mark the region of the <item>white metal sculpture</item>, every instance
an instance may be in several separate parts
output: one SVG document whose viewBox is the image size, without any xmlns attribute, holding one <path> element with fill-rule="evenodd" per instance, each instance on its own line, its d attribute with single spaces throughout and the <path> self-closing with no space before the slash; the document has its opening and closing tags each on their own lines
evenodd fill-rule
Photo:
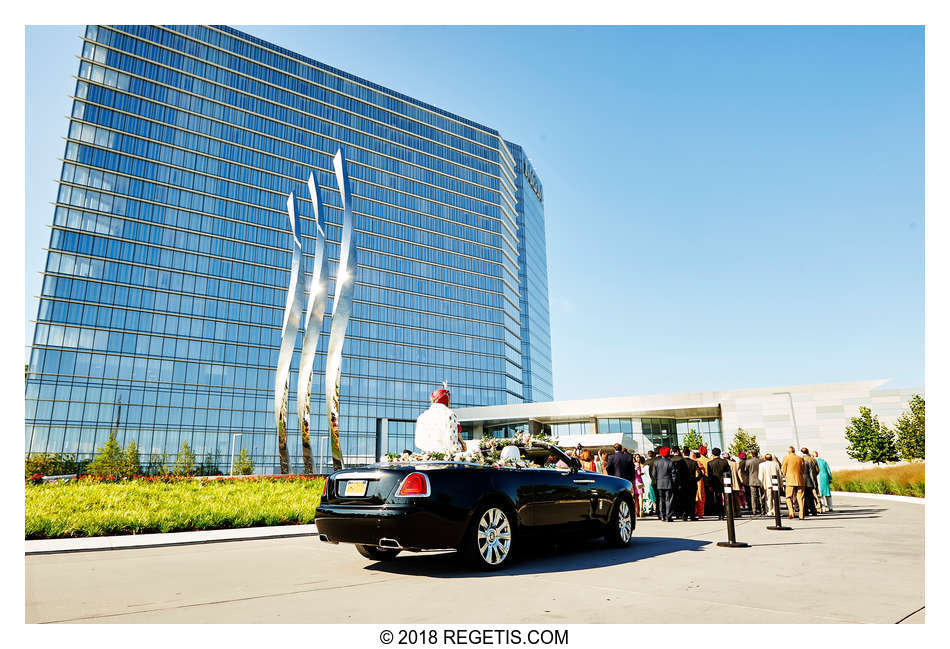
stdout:
<svg viewBox="0 0 950 649">
<path fill-rule="evenodd" d="M 343 207 L 342 234 L 325 374 L 327 414 L 330 434 L 330 448 L 334 471 L 343 467 L 339 425 L 340 388 L 343 345 L 352 308 L 357 266 L 352 205 L 347 167 L 342 151 L 338 149 L 333 161 L 334 169 Z M 329 279 L 325 220 L 318 187 L 312 173 L 308 179 L 308 187 L 316 221 L 316 239 L 314 263 L 306 312 L 297 389 L 297 404 L 305 473 L 314 472 L 310 442 L 312 379 L 315 358 L 328 299 Z M 287 406 L 290 366 L 304 305 L 303 278 L 301 267 L 302 250 L 300 238 L 300 222 L 295 207 L 295 196 L 292 192 L 288 198 L 288 209 L 293 237 L 293 249 L 290 280 L 285 310 L 275 384 L 275 417 L 277 428 L 281 471 L 284 475 L 290 471 L 286 439 Z"/>
<path fill-rule="evenodd" d="M 291 191 L 287 203 L 292 232 L 292 250 L 290 279 L 283 321 L 282 332 L 275 382 L 275 399 L 274 408 L 278 437 L 278 448 L 281 474 L 286 474 L 290 472 L 289 458 L 287 448 L 286 426 L 287 422 L 287 404 L 289 389 L 289 373 L 303 302 L 303 291 L 301 269 L 302 250 L 300 236 L 300 222 L 295 207 L 295 195 Z"/>
<path fill-rule="evenodd" d="M 313 465 L 310 439 L 311 425 L 311 400 L 312 380 L 316 351 L 321 333 L 322 324 L 326 309 L 329 279 L 328 266 L 328 257 L 326 253 L 326 226 L 318 189 L 312 172 L 308 179 L 308 187 L 316 221 L 314 261 L 305 320 L 297 388 L 297 398 L 298 420 L 300 426 L 303 458 L 305 474 L 313 474 Z"/>
<path fill-rule="evenodd" d="M 333 160 L 334 169 L 343 207 L 343 229 L 340 247 L 340 258 L 337 271 L 334 300 L 334 307 L 327 355 L 325 377 L 325 390 L 332 459 L 334 471 L 343 468 L 343 461 L 340 443 L 339 414 L 343 344 L 348 323 L 352 310 L 357 265 L 352 204 L 347 167 L 342 151 L 338 150 Z"/>
</svg>

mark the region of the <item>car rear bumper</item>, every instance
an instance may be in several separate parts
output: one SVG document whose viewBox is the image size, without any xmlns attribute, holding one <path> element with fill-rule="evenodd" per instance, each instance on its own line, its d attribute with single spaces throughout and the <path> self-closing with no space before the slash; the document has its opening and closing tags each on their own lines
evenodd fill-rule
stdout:
<svg viewBox="0 0 950 649">
<path fill-rule="evenodd" d="M 400 547 L 411 550 L 456 548 L 461 541 L 465 523 L 458 520 L 448 519 L 418 505 L 389 505 L 373 507 L 320 505 L 316 510 L 315 519 L 318 534 L 331 543 L 351 543 L 377 546 L 385 538 L 387 547 L 393 547 L 388 541 L 395 541 Z"/>
</svg>

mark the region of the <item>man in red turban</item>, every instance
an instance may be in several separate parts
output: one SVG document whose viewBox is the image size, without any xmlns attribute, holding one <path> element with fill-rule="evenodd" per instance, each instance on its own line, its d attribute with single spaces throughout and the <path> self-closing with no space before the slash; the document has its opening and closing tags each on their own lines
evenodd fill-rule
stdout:
<svg viewBox="0 0 950 649">
<path fill-rule="evenodd" d="M 672 510 L 673 500 L 673 483 L 672 479 L 673 463 L 669 458 L 670 449 L 664 446 L 659 449 L 659 456 L 653 462 L 654 478 L 653 486 L 657 494 L 658 513 L 660 520 L 672 522 L 673 518 Z"/>
<path fill-rule="evenodd" d="M 431 453 L 435 452 L 453 455 L 465 451 L 465 444 L 461 439 L 459 422 L 454 412 L 449 408 L 450 393 L 446 385 L 443 381 L 443 387 L 434 391 L 430 394 L 431 406 L 417 417 L 415 432 L 415 444 L 423 453 Z"/>
</svg>

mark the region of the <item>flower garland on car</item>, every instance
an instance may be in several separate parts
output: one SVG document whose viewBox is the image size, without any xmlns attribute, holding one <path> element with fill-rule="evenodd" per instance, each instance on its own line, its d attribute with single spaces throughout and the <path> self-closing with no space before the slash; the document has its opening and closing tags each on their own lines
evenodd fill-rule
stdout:
<svg viewBox="0 0 950 649">
<path fill-rule="evenodd" d="M 471 451 L 452 453 L 440 453 L 436 452 L 420 453 L 390 453 L 386 456 L 389 462 L 397 463 L 402 462 L 455 461 L 472 463 L 491 466 L 495 468 L 506 467 L 525 468 L 542 466 L 534 462 L 521 459 L 515 460 L 502 458 L 502 450 L 508 446 L 515 446 L 525 449 L 536 448 L 533 442 L 544 442 L 548 444 L 556 445 L 557 440 L 548 435 L 540 434 L 519 433 L 515 436 L 510 438 L 480 438 L 477 448 Z"/>
</svg>

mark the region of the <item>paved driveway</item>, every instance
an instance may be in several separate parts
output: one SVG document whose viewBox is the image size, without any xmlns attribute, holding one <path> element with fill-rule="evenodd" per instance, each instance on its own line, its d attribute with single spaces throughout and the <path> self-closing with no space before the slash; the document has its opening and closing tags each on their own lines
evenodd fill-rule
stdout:
<svg viewBox="0 0 950 649">
<path fill-rule="evenodd" d="M 452 554 L 404 554 L 392 562 L 378 563 L 360 557 L 351 546 L 322 544 L 312 537 L 232 542 L 132 550 L 119 550 L 26 556 L 26 622 L 285 622 L 438 623 L 442 622 L 559 623 L 596 622 L 629 623 L 745 623 L 922 622 L 924 601 L 924 505 L 836 496 L 837 513 L 791 523 L 793 532 L 766 531 L 769 520 L 737 520 L 737 539 L 753 545 L 745 549 L 718 548 L 715 542 L 725 540 L 725 525 L 717 521 L 662 523 L 654 519 L 639 521 L 632 546 L 623 550 L 607 550 L 598 541 L 560 548 L 542 547 L 500 573 L 471 573 L 460 568 Z"/>
</svg>

